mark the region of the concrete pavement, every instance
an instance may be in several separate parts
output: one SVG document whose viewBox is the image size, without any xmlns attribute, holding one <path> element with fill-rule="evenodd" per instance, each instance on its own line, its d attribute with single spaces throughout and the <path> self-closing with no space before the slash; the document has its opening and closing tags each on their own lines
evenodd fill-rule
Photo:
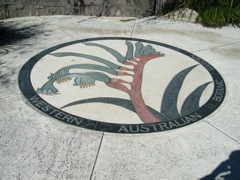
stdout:
<svg viewBox="0 0 240 180">
<path fill-rule="evenodd" d="M 232 179 L 239 179 L 240 165 L 240 131 L 239 111 L 240 99 L 239 71 L 240 65 L 240 28 L 226 27 L 219 29 L 205 28 L 198 24 L 187 23 L 152 17 L 139 19 L 122 17 L 52 16 L 44 17 L 29 17 L 4 20 L 3 24 L 20 30 L 19 35 L 8 37 L 9 42 L 12 37 L 20 40 L 10 43 L 4 43 L 0 50 L 0 106 L 0 179 L 100 179 L 105 180 L 146 179 L 200 179 L 205 177 L 211 179 L 224 177 Z M 99 129 L 79 127 L 59 121 L 56 117 L 51 117 L 41 108 L 27 99 L 24 92 L 20 90 L 18 82 L 20 69 L 33 57 L 45 50 L 63 43 L 90 38 L 100 38 L 103 37 L 114 37 L 135 38 L 129 40 L 135 45 L 135 39 L 142 39 L 147 40 L 144 45 L 150 44 L 156 51 L 161 50 L 169 60 L 157 65 L 154 60 L 148 67 L 146 64 L 145 78 L 142 91 L 145 103 L 154 108 L 159 105 L 152 103 L 157 95 L 161 96 L 162 92 L 157 92 L 154 87 L 160 88 L 168 84 L 163 81 L 182 71 L 183 64 L 189 67 L 197 63 L 190 62 L 192 55 L 200 57 L 218 71 L 226 85 L 226 94 L 223 102 L 209 115 L 189 125 L 171 130 L 140 134 L 112 133 Z M 138 122 L 140 116 L 121 109 L 116 109 L 108 104 L 81 107 L 90 111 L 85 111 L 84 118 L 102 120 L 109 122 L 116 116 L 116 121 L 123 117 L 131 117 L 135 124 L 142 124 Z M 49 55 L 54 51 L 50 51 L 41 56 L 37 56 L 36 65 L 32 68 L 31 83 L 34 89 L 41 88 L 47 78 L 47 73 L 55 72 L 63 66 L 51 69 L 43 61 L 47 59 L 56 60 Z M 185 81 L 193 84 L 195 88 L 204 83 L 203 79 L 211 78 L 204 65 L 200 63 L 202 68 Z M 85 53 L 95 52 L 106 57 L 111 57 L 102 50 L 92 50 L 77 44 L 72 44 L 61 49 L 53 49 L 57 52 L 65 52 L 76 49 L 80 49 Z M 120 43 L 116 40 L 111 44 L 108 39 L 104 43 L 122 54 L 126 52 L 125 41 Z M 200 105 L 201 106 L 210 98 L 216 86 L 210 85 L 204 92 Z M 58 104 L 63 102 L 51 98 L 56 96 L 46 96 L 42 93 L 41 98 L 54 107 L 59 109 Z M 114 97 L 129 98 L 124 94 L 110 94 L 114 91 L 109 91 L 99 84 L 95 85 L 102 88 L 101 93 Z M 186 56 L 179 51 L 153 43 L 158 42 L 182 49 L 191 54 L 191 56 Z M 152 78 L 150 73 L 159 72 L 152 67 L 162 67 L 160 74 L 165 75 L 162 79 Z M 177 106 L 178 110 L 186 97 L 185 92 L 190 93 L 193 89 L 189 90 L 187 87 L 181 91 L 183 99 Z M 73 108 L 63 112 L 73 114 L 77 111 Z M 102 110 L 97 113 L 89 110 L 98 110 L 103 107 L 111 112 Z M 179 58 L 179 64 L 173 64 L 167 63 Z M 93 89 L 84 89 L 88 97 Z M 162 84 L 154 86 L 156 80 L 161 80 Z M 41 67 L 41 63 L 45 64 L 46 69 Z M 200 84 L 195 83 L 197 77 L 199 80 Z M 60 92 L 64 95 L 64 86 Z M 96 39 L 94 43 L 100 44 Z M 108 114 L 113 115 L 107 119 Z M 101 90 L 97 89 L 93 94 Z M 77 59 L 72 57 L 71 61 Z M 78 83 L 87 83 L 82 81 Z"/>
</svg>

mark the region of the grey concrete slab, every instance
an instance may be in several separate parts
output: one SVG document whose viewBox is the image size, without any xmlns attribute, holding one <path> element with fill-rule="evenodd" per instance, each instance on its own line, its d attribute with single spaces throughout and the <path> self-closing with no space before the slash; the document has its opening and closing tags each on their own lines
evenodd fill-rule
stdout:
<svg viewBox="0 0 240 180">
<path fill-rule="evenodd" d="M 239 97 L 239 64 L 240 32 L 238 28 L 228 27 L 217 29 L 205 28 L 200 25 L 163 19 L 145 18 L 137 20 L 125 17 L 120 18 L 72 16 L 47 16 L 45 17 L 34 17 L 9 19 L 3 22 L 16 23 L 20 27 L 40 25 L 40 32 L 35 36 L 10 45 L 3 46 L 0 50 L 0 129 L 0 174 L 2 179 L 110 179 L 199 179 L 213 172 L 223 162 L 229 159 L 229 155 L 233 152 L 240 149 Z M 227 92 L 225 100 L 218 110 L 203 120 L 193 124 L 176 130 L 140 135 L 129 135 L 104 133 L 81 128 L 66 124 L 48 116 L 33 107 L 20 93 L 18 85 L 18 73 L 22 65 L 38 53 L 48 48 L 65 42 L 92 37 L 103 37 L 106 36 L 121 36 L 146 39 L 166 43 L 189 51 L 204 59 L 216 68 L 223 77 L 227 86 Z M 221 173 L 228 173 L 228 169 Z M 230 168 L 236 168 L 238 164 Z"/>
<path fill-rule="evenodd" d="M 18 28 L 24 28 L 30 26 L 40 25 L 41 32 L 32 37 L 1 47 L 1 52 L 0 56 L 1 64 L 1 86 L 0 88 L 1 108 L 0 112 L 1 116 L 1 131 L 1 163 L 0 161 L 1 170 L 0 174 L 2 179 L 83 179 L 89 179 L 97 153 L 102 133 L 75 127 L 55 120 L 45 115 L 33 108 L 30 104 L 25 102 L 25 98 L 20 95 L 20 91 L 18 85 L 18 74 L 23 64 L 33 56 L 42 51 L 53 46 L 77 39 L 72 35 L 64 31 L 64 27 L 71 27 L 75 28 L 74 21 L 78 25 L 79 21 L 83 21 L 89 17 L 73 17 L 65 16 L 67 17 L 40 17 L 20 18 L 5 20 Z M 86 38 L 91 36 L 101 36 L 98 33 L 90 32 L 90 36 L 86 31 L 76 36 L 78 38 Z M 132 26 L 127 31 L 122 32 L 127 32 L 127 36 L 130 36 Z M 86 27 L 93 23 L 89 22 Z"/>
<path fill-rule="evenodd" d="M 184 49 L 188 51 L 192 52 L 213 47 L 240 41 L 240 35 L 239 37 L 240 32 L 239 28 L 225 27 L 220 29 L 206 28 L 199 24 L 192 24 L 194 23 L 176 21 L 162 18 L 151 17 L 151 18 L 138 19 L 135 26 L 132 37 L 137 38 L 143 38 L 147 39 L 154 40 L 174 46 Z"/>
<path fill-rule="evenodd" d="M 0 98 L 2 98 L 8 96 L 12 96 L 18 93 L 20 93 L 18 86 L 18 80 L 17 82 L 18 76 L 18 68 L 16 66 L 6 65 L 0 65 L 0 84 L 1 82 L 0 91 Z"/>
<path fill-rule="evenodd" d="M 19 94 L 20 92 L 18 85 L 18 74 L 23 64 L 28 61 L 31 57 L 44 50 L 53 46 L 70 41 L 74 40 L 73 37 L 58 29 L 55 25 L 51 25 L 57 17 L 53 18 L 46 19 L 48 18 L 33 17 L 35 18 L 30 18 L 18 18 L 6 20 L 5 22 L 7 26 L 11 26 L 11 28 L 21 29 L 22 32 L 29 33 L 24 31 L 25 28 L 37 27 L 36 29 L 34 28 L 30 31 L 34 34 L 28 38 L 19 40 L 20 41 L 13 42 L 1 47 L 0 56 L 0 64 L 1 68 L 0 72 L 2 79 L 1 77 L 0 97 L 10 96 L 13 94 Z"/>
<path fill-rule="evenodd" d="M 204 122 L 199 122 L 187 127 L 176 130 L 163 133 L 156 133 L 145 135 L 120 135 L 105 133 L 93 175 L 93 179 L 100 180 L 111 180 L 115 179 L 119 180 L 130 179 L 144 179 L 148 180 L 155 179 L 199 179 L 209 174 L 222 162 L 228 159 L 230 153 L 240 148 L 240 144 L 234 141 L 211 126 Z"/>
<path fill-rule="evenodd" d="M 22 61 L 26 62 L 28 59 L 26 61 L 25 57 L 20 57 L 23 55 L 27 55 L 27 57 L 30 57 L 41 51 L 56 45 L 73 40 L 75 39 L 61 30 L 57 25 L 62 17 L 48 17 L 50 18 L 44 17 L 25 17 L 23 18 L 19 18 L 9 19 L 4 21 L 4 25 L 11 28 L 11 29 L 15 29 L 17 34 L 13 34 L 16 36 L 22 36 L 27 35 L 23 38 L 15 38 L 19 40 L 8 43 L 2 47 L 1 46 L 2 52 L 0 55 L 1 59 L 10 62 L 18 63 L 22 63 Z M 18 61 L 12 61 L 8 60 L 10 58 L 14 58 Z M 4 49 L 8 50 L 8 53 L 4 53 Z M 63 20 L 64 22 L 64 17 Z"/>
<path fill-rule="evenodd" d="M 59 122 L 42 114 L 38 111 L 34 109 L 26 102 L 22 96 L 18 95 L 10 98 L 1 99 L 0 120 L 0 130 L 1 134 L 0 139 L 1 140 L 0 147 L 0 169 L 1 179 L 89 179 L 94 163 L 102 133 L 74 127 L 61 122 Z"/>
<path fill-rule="evenodd" d="M 90 38 L 88 37 L 110 36 L 114 36 L 127 37 L 131 36 L 132 30 L 135 24 L 135 18 L 129 17 L 93 17 L 89 16 L 91 17 L 85 17 L 85 19 L 73 20 L 74 21 L 69 20 L 67 23 L 62 22 L 57 24 L 57 25 L 61 30 L 74 37 L 77 39 Z"/>
<path fill-rule="evenodd" d="M 240 76 L 239 74 L 240 62 L 240 58 L 239 54 L 240 50 L 240 43 L 235 43 L 237 44 L 228 45 L 221 47 L 214 48 L 194 53 L 203 58 L 213 65 L 222 75 L 225 81 L 227 87 L 227 91 L 226 96 L 224 102 L 218 111 L 207 118 L 207 122 L 219 129 L 234 139 L 238 142 L 240 142 L 240 136 L 239 129 L 240 125 L 239 110 L 240 100 L 239 93 L 240 89 L 239 80 Z"/>
</svg>

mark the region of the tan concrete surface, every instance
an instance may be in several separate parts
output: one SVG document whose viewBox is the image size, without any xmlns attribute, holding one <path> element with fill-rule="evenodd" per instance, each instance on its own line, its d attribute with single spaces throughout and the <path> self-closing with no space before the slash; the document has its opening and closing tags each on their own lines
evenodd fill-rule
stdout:
<svg viewBox="0 0 240 180">
<path fill-rule="evenodd" d="M 31 31 L 36 33 L 30 37 L 13 43 L 8 43 L 0 48 L 0 172 L 0 179 L 4 180 L 11 179 L 27 180 L 32 179 L 94 179 L 98 180 L 155 179 L 200 179 L 211 173 L 220 166 L 224 166 L 223 170 L 218 172 L 214 177 L 221 177 L 233 175 L 240 171 L 240 159 L 233 160 L 228 156 L 235 151 L 239 158 L 240 140 L 240 120 L 239 116 L 240 94 L 239 76 L 240 60 L 240 28 L 226 27 L 219 29 L 205 28 L 198 24 L 187 23 L 152 17 L 140 19 L 122 17 L 114 18 L 104 17 L 96 18 L 84 16 L 48 16 L 44 17 L 31 17 L 10 19 L 2 21 L 4 25 L 19 28 L 35 26 Z M 44 50 L 62 43 L 93 37 L 128 37 L 145 39 L 163 43 L 178 47 L 199 56 L 219 71 L 225 82 L 227 91 L 224 102 L 215 112 L 203 119 L 193 124 L 174 130 L 144 134 L 117 134 L 91 130 L 64 123 L 47 115 L 33 106 L 22 94 L 18 85 L 18 77 L 20 69 L 31 57 Z M 228 164 L 221 165 L 222 161 Z"/>
</svg>

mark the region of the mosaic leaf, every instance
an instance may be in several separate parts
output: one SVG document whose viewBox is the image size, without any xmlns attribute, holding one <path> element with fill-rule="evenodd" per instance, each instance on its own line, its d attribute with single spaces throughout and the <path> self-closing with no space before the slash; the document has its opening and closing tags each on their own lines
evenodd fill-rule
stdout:
<svg viewBox="0 0 240 180">
<path fill-rule="evenodd" d="M 123 63 L 127 60 L 125 60 L 125 57 L 124 57 L 117 51 L 113 49 L 103 45 L 95 43 L 85 43 L 85 45 L 90 46 L 94 46 L 99 47 L 107 51 L 115 57 L 118 61 L 118 62 Z"/>
<path fill-rule="evenodd" d="M 103 97 L 99 98 L 94 98 L 81 100 L 70 103 L 62 107 L 61 108 L 61 109 L 76 105 L 88 103 L 103 103 L 110 104 L 122 107 L 123 108 L 127 109 L 133 112 L 136 112 L 132 104 L 132 101 L 126 99 L 116 98 Z M 169 119 L 154 109 L 148 106 L 147 105 L 148 110 L 152 113 L 158 118 L 162 120 L 160 121 L 166 121 Z"/>
<path fill-rule="evenodd" d="M 118 69 L 122 66 L 120 66 L 105 59 L 95 56 L 78 53 L 66 52 L 60 52 L 58 53 L 51 53 L 50 55 L 57 57 L 64 57 L 69 56 L 78 57 L 85 58 L 91 60 L 95 60 L 93 61 L 99 62 L 106 65 L 111 68 L 114 69 Z"/>
<path fill-rule="evenodd" d="M 198 109 L 199 109 L 199 102 L 202 95 L 202 94 L 206 88 L 211 82 L 208 82 L 196 88 L 185 100 L 182 106 L 181 111 L 181 116 L 188 114 L 189 114 L 194 111 Z"/>
<path fill-rule="evenodd" d="M 180 115 L 177 108 L 177 102 L 178 96 L 182 86 L 183 82 L 190 71 L 199 65 L 195 65 L 181 71 L 176 75 L 173 78 L 170 82 L 165 90 L 162 100 L 161 108 L 160 112 L 170 119 L 174 119 L 180 117 Z"/>
</svg>

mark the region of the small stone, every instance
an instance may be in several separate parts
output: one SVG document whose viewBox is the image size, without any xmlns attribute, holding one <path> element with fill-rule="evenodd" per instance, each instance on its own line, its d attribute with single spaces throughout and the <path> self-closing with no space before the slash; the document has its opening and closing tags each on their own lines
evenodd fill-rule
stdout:
<svg viewBox="0 0 240 180">
<path fill-rule="evenodd" d="M 198 13 L 195 11 L 191 9 L 185 8 L 181 8 L 183 9 L 180 9 L 176 11 L 171 12 L 163 16 L 171 19 L 187 22 L 189 22 L 196 23 L 197 21 Z"/>
</svg>

